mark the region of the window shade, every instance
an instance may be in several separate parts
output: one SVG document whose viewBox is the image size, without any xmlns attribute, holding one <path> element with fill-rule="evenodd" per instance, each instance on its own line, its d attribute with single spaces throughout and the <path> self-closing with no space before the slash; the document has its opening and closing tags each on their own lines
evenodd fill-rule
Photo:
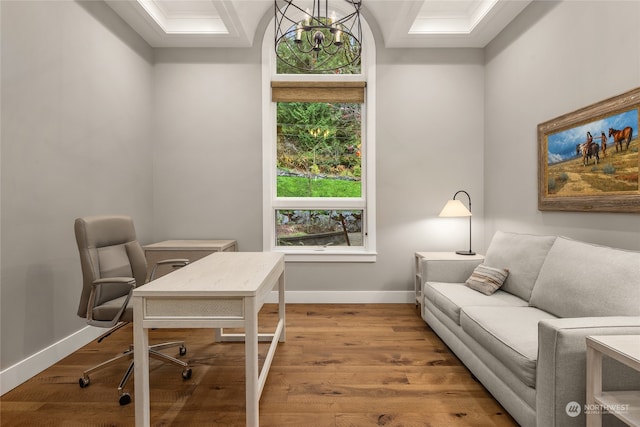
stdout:
<svg viewBox="0 0 640 427">
<path fill-rule="evenodd" d="M 364 99 L 366 82 L 295 82 L 271 81 L 272 93 L 272 102 L 329 102 L 352 103 L 364 103 Z"/>
</svg>

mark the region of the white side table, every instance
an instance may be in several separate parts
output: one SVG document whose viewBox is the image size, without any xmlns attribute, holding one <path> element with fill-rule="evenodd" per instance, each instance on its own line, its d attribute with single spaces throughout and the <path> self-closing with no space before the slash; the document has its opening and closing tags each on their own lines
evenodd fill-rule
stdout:
<svg viewBox="0 0 640 427">
<path fill-rule="evenodd" d="M 483 260 L 485 256 L 481 254 L 471 255 L 460 255 L 453 252 L 415 252 L 414 269 L 415 294 L 416 302 L 416 306 L 422 307 L 422 285 L 425 275 L 422 269 L 422 260 L 432 260 L 436 261 L 443 260 L 447 261 L 458 260 Z"/>
<path fill-rule="evenodd" d="M 602 427 L 602 412 L 610 413 L 630 426 L 640 426 L 640 390 L 630 391 L 602 391 L 602 356 L 605 355 L 635 370 L 640 372 L 640 335 L 611 335 L 609 336 L 590 336 L 586 337 L 587 350 L 586 355 L 586 382 L 587 404 L 586 409 L 587 427 Z"/>
</svg>

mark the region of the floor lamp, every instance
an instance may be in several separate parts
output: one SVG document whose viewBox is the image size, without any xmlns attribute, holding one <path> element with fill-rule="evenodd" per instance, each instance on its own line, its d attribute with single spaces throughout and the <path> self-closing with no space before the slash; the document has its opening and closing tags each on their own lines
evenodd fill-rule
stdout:
<svg viewBox="0 0 640 427">
<path fill-rule="evenodd" d="M 471 219 L 472 215 L 471 210 L 471 199 L 468 193 L 464 190 L 460 190 L 455 193 L 452 200 L 448 200 L 438 217 L 469 217 L 469 250 L 461 251 L 456 251 L 456 254 L 463 255 L 475 255 L 476 253 L 471 250 Z M 456 196 L 461 193 L 463 193 L 467 196 L 469 208 L 467 209 L 460 200 L 456 200 Z"/>
</svg>

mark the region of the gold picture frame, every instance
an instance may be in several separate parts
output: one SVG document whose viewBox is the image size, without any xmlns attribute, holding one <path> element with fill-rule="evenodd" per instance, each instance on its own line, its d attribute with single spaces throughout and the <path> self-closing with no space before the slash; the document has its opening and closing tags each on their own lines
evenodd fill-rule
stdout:
<svg viewBox="0 0 640 427">
<path fill-rule="evenodd" d="M 638 128 L 640 117 L 640 87 L 561 116 L 538 125 L 538 209 L 544 211 L 640 212 L 640 181 L 639 177 L 640 163 Z"/>
</svg>

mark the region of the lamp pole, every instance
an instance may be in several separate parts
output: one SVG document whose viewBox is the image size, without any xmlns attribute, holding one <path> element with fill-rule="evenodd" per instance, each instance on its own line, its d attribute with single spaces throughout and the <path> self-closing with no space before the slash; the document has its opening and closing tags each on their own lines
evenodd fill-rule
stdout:
<svg viewBox="0 0 640 427">
<path fill-rule="evenodd" d="M 476 255 L 474 254 L 476 253 L 471 250 L 472 244 L 472 236 L 471 221 L 472 217 L 470 214 L 469 218 L 469 250 L 467 251 L 458 251 L 455 253 L 462 255 Z M 467 192 L 463 190 L 458 190 L 454 195 L 453 200 L 456 200 L 456 196 L 461 193 L 463 193 L 467 196 L 468 200 L 469 210 L 470 213 L 472 212 L 471 207 L 471 200 L 470 196 Z"/>
</svg>

